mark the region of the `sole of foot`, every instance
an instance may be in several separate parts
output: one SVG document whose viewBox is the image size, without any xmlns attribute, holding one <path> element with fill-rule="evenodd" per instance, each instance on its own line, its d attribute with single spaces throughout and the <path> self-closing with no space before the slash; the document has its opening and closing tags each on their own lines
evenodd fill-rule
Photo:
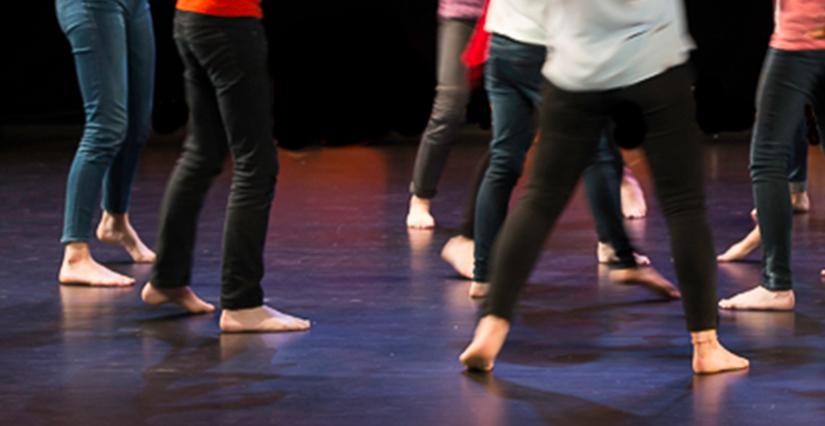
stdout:
<svg viewBox="0 0 825 426">
<path fill-rule="evenodd" d="M 733 262 L 745 259 L 750 254 L 761 246 L 761 235 L 758 226 L 755 226 L 753 230 L 742 240 L 733 244 L 723 253 L 717 256 L 717 261 L 722 263 Z"/>
<path fill-rule="evenodd" d="M 758 286 L 750 290 L 738 294 L 730 298 L 722 299 L 718 304 L 719 308 L 729 310 L 745 310 L 768 311 L 792 311 L 795 307 L 795 296 L 793 290 L 779 291 L 771 291 L 761 286 Z"/>
<path fill-rule="evenodd" d="M 442 259 L 453 267 L 458 274 L 464 278 L 469 279 L 473 279 L 474 259 L 474 241 L 462 236 L 456 236 L 449 239 L 441 251 L 441 255 Z"/>
<path fill-rule="evenodd" d="M 112 215 L 105 212 L 96 231 L 97 239 L 104 243 L 121 247 L 126 251 L 135 263 L 154 263 L 156 259 L 156 254 L 145 245 L 129 222 L 127 215 Z"/>
<path fill-rule="evenodd" d="M 750 364 L 748 360 L 729 351 L 721 345 L 716 336 L 715 330 L 702 331 L 704 332 L 692 333 L 694 336 L 692 367 L 695 374 L 700 375 L 714 374 L 742 370 L 749 368 Z M 696 337 L 704 335 L 703 337 Z"/>
<path fill-rule="evenodd" d="M 611 281 L 618 284 L 627 285 L 636 285 L 641 286 L 655 293 L 668 299 L 679 299 L 681 295 L 677 287 L 651 267 L 637 267 L 633 268 L 616 269 L 609 271 L 608 276 Z"/>
<path fill-rule="evenodd" d="M 623 216 L 627 219 L 640 219 L 645 217 L 647 212 L 647 207 L 643 191 L 638 181 L 631 175 L 626 174 L 623 178 L 620 186 L 621 206 Z"/>
<path fill-rule="evenodd" d="M 470 298 L 478 299 L 479 298 L 486 298 L 489 292 L 489 283 L 473 281 L 470 286 L 468 293 Z"/>
<path fill-rule="evenodd" d="M 135 285 L 135 279 L 115 272 L 98 263 L 91 258 L 86 260 L 73 262 L 64 261 L 58 275 L 58 281 L 60 285 L 75 286 L 112 287 L 122 288 Z"/>
<path fill-rule="evenodd" d="M 431 200 L 420 198 L 416 196 L 412 196 L 410 200 L 409 212 L 406 218 L 406 224 L 408 228 L 415 229 L 434 229 L 436 224 L 434 217 L 430 214 Z"/>
<path fill-rule="evenodd" d="M 179 288 L 169 289 L 160 289 L 154 286 L 150 283 L 146 283 L 141 292 L 141 299 L 146 303 L 151 305 L 174 304 L 183 308 L 193 314 L 207 314 L 215 311 L 215 306 L 206 302 L 198 297 L 188 286 Z"/>
<path fill-rule="evenodd" d="M 491 315 L 487 315 L 480 320 L 475 332 L 473 340 L 459 357 L 459 361 L 463 364 L 468 371 L 481 372 L 489 372 L 493 370 L 496 357 L 500 351 L 509 332 L 509 321 Z"/>
<path fill-rule="evenodd" d="M 619 260 L 611 244 L 607 243 L 599 242 L 597 244 L 597 260 L 599 264 L 610 265 L 619 262 Z M 633 255 L 638 266 L 647 266 L 651 264 L 651 260 L 648 256 L 634 252 Z"/>
<path fill-rule="evenodd" d="M 223 333 L 259 333 L 292 332 L 306 331 L 310 329 L 311 325 L 310 321 L 283 313 L 265 305 L 260 307 L 232 310 L 224 309 L 221 315 L 220 322 L 220 328 Z"/>
</svg>

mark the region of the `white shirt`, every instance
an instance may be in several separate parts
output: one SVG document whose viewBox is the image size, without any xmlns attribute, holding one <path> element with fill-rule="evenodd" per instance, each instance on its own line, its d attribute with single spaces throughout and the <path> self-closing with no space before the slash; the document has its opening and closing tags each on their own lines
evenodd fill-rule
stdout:
<svg viewBox="0 0 825 426">
<path fill-rule="evenodd" d="M 574 91 L 607 90 L 631 85 L 655 76 L 672 67 L 685 63 L 694 44 L 687 31 L 683 0 L 535 0 L 547 2 L 548 59 L 543 68 L 543 75 L 555 85 L 565 90 Z"/>
<path fill-rule="evenodd" d="M 544 46 L 547 42 L 545 29 L 548 0 L 491 0 L 488 9 L 485 28 L 487 32 L 503 35 L 519 42 Z"/>
</svg>

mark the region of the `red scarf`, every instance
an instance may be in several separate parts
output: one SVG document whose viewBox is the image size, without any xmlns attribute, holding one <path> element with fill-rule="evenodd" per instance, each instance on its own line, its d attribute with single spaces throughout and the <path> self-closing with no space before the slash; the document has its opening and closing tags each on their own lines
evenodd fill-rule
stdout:
<svg viewBox="0 0 825 426">
<path fill-rule="evenodd" d="M 467 68 L 468 80 L 472 88 L 480 85 L 483 78 L 484 66 L 488 58 L 489 49 L 491 34 L 485 31 L 485 26 L 488 8 L 490 0 L 485 0 L 484 6 L 473 33 L 461 57 L 462 61 Z"/>
</svg>

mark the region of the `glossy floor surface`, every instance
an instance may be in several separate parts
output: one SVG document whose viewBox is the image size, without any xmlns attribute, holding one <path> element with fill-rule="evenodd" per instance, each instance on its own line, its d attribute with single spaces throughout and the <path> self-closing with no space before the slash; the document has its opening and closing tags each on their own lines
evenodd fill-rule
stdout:
<svg viewBox="0 0 825 426">
<path fill-rule="evenodd" d="M 640 289 L 609 284 L 594 260 L 595 240 L 591 218 L 579 192 L 563 218 L 522 297 L 514 329 L 492 376 L 464 374 L 456 358 L 471 336 L 477 304 L 466 297 L 469 283 L 459 279 L 439 257 L 440 248 L 458 224 L 474 163 L 483 150 L 483 133 L 454 149 L 434 210 L 441 227 L 433 232 L 408 232 L 403 225 L 414 142 L 281 152 L 282 170 L 269 234 L 264 287 L 270 304 L 313 320 L 313 329 L 307 333 L 220 335 L 216 316 L 186 316 L 174 307 L 147 307 L 140 302 L 137 288 L 120 290 L 61 287 L 56 284 L 64 184 L 75 138 L 73 134 L 50 141 L 28 141 L 24 134 L 12 135 L 0 155 L 0 424 L 131 425 L 249 424 L 298 425 L 742 425 L 821 424 L 825 415 L 825 289 L 818 272 L 825 264 L 825 178 L 821 152 L 811 149 L 812 213 L 796 216 L 794 264 L 798 306 L 795 313 L 723 313 L 720 326 L 724 343 L 752 360 L 752 369 L 743 373 L 696 377 L 690 371 L 690 348 L 679 303 L 662 302 Z M 746 142 L 730 139 L 710 142 L 707 155 L 709 206 L 718 250 L 745 234 L 751 225 Z M 151 143 L 145 153 L 134 193 L 133 222 L 149 243 L 156 239 L 156 214 L 164 184 L 178 152 L 176 143 Z M 214 303 L 219 295 L 219 245 L 228 176 L 218 179 L 201 216 L 194 289 Z M 630 231 L 664 274 L 673 277 L 667 240 L 643 160 L 633 153 L 627 158 L 647 189 L 652 212 L 646 220 L 627 222 Z M 719 266 L 720 297 L 755 285 L 759 275 L 758 253 L 751 262 Z M 94 254 L 111 267 L 145 281 L 149 267 L 130 265 L 121 250 L 94 244 Z"/>
</svg>

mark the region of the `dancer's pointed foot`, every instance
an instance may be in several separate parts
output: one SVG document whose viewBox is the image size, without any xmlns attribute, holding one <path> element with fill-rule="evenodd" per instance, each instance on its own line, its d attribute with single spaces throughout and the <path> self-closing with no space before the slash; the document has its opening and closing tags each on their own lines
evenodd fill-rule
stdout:
<svg viewBox="0 0 825 426">
<path fill-rule="evenodd" d="M 215 306 L 206 302 L 197 296 L 188 286 L 179 288 L 165 289 L 154 287 L 151 283 L 147 283 L 143 288 L 141 294 L 141 299 L 146 303 L 152 305 L 157 305 L 169 303 L 178 305 L 185 309 L 190 313 L 195 314 L 205 314 L 215 312 Z"/>
<path fill-rule="evenodd" d="M 791 202 L 794 213 L 800 214 L 802 213 L 806 213 L 810 211 L 810 199 L 807 191 L 800 192 L 791 192 Z"/>
<path fill-rule="evenodd" d="M 621 203 L 622 212 L 625 218 L 630 219 L 636 219 L 645 218 L 647 211 L 647 207 L 642 188 L 638 181 L 633 175 L 629 168 L 625 168 L 623 177 L 620 185 Z"/>
<path fill-rule="evenodd" d="M 679 299 L 681 295 L 677 287 L 651 267 L 635 267 L 633 268 L 613 269 L 609 271 L 608 276 L 612 282 L 629 285 L 640 285 L 665 297 L 671 299 Z"/>
<path fill-rule="evenodd" d="M 92 257 L 87 243 L 79 242 L 67 243 L 64 249 L 64 256 L 59 273 L 58 280 L 60 284 L 71 285 L 82 285 L 106 287 L 124 287 L 134 285 L 135 281 L 133 278 L 120 274 L 109 269 L 95 261 Z"/>
<path fill-rule="evenodd" d="M 608 243 L 598 242 L 597 245 L 597 258 L 599 264 L 613 264 L 619 262 L 619 259 L 612 245 Z M 633 255 L 637 265 L 642 266 L 646 266 L 651 264 L 651 261 L 648 256 L 635 252 L 634 251 Z"/>
<path fill-rule="evenodd" d="M 750 233 L 741 240 L 732 245 L 723 253 L 717 256 L 717 262 L 733 262 L 741 260 L 745 258 L 756 249 L 760 247 L 761 243 L 761 233 L 757 224 Z"/>
<path fill-rule="evenodd" d="M 431 229 L 435 227 L 435 220 L 431 214 L 430 210 L 431 206 L 431 200 L 417 197 L 418 196 L 413 195 L 410 200 L 409 211 L 406 220 L 408 228 L 419 229 Z"/>
<path fill-rule="evenodd" d="M 281 332 L 304 331 L 310 329 L 311 325 L 310 321 L 289 315 L 278 311 L 266 305 L 253 308 L 230 310 L 224 308 L 220 320 L 220 329 L 224 332 Z"/>
<path fill-rule="evenodd" d="M 483 282 L 473 281 L 470 286 L 469 291 L 469 296 L 472 298 L 484 298 L 488 296 L 489 290 L 489 283 Z"/>
<path fill-rule="evenodd" d="M 721 300 L 718 304 L 721 309 L 738 310 L 760 310 L 783 311 L 790 311 L 794 309 L 795 305 L 795 296 L 793 290 L 773 291 L 767 289 L 761 286 L 758 286 L 750 290 L 738 294 L 730 298 Z"/>
<path fill-rule="evenodd" d="M 442 259 L 452 266 L 461 276 L 467 279 L 472 279 L 474 270 L 474 241 L 461 235 L 450 238 L 443 248 L 441 254 Z"/>
<path fill-rule="evenodd" d="M 692 332 L 691 335 L 693 346 L 693 354 L 692 365 L 694 373 L 699 374 L 711 374 L 729 371 L 745 369 L 749 367 L 749 361 L 745 358 L 739 356 L 727 350 L 718 340 L 716 330 L 707 330 L 698 332 Z"/>
<path fill-rule="evenodd" d="M 114 214 L 104 211 L 96 232 L 97 238 L 102 242 L 123 247 L 135 263 L 154 263 L 156 256 L 154 252 L 146 246 L 132 226 L 129 220 L 128 214 Z"/>
<path fill-rule="evenodd" d="M 476 328 L 473 340 L 460 356 L 459 360 L 468 370 L 475 371 L 489 372 L 493 369 L 495 360 L 503 345 L 509 331 L 510 325 L 507 320 L 491 315 L 485 315 L 479 322 Z"/>
</svg>

